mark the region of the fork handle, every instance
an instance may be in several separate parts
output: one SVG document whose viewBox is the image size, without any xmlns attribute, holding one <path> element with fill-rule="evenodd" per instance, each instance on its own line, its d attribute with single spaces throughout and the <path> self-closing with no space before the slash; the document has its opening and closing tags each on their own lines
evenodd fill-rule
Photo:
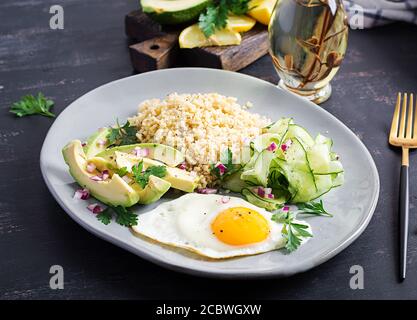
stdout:
<svg viewBox="0 0 417 320">
<path fill-rule="evenodd" d="M 408 165 L 401 165 L 400 184 L 400 200 L 399 204 L 400 214 L 400 279 L 404 280 L 406 276 L 407 252 L 408 231 L 409 209 L 409 188 L 408 169 Z"/>
</svg>

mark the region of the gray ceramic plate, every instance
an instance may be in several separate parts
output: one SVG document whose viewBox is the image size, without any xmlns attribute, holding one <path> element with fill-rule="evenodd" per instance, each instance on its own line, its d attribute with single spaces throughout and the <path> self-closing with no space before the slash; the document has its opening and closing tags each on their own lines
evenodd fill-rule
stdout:
<svg viewBox="0 0 417 320">
<path fill-rule="evenodd" d="M 379 179 L 377 170 L 371 155 L 359 139 L 341 122 L 325 110 L 292 94 L 282 91 L 270 83 L 242 74 L 211 69 L 185 68 L 151 72 L 115 81 L 97 88 L 78 99 L 65 109 L 55 121 L 46 138 L 42 149 L 40 162 L 43 176 L 50 191 L 65 211 L 78 223 L 92 233 L 143 258 L 168 268 L 197 275 L 225 278 L 245 278 L 286 276 L 313 268 L 331 258 L 349 245 L 364 231 L 372 216 L 377 202 L 379 191 Z M 73 194 L 77 187 L 70 175 L 61 155 L 61 148 L 69 141 L 76 138 L 83 140 L 98 128 L 113 124 L 116 118 L 123 119 L 136 113 L 138 104 L 148 98 L 163 97 L 170 92 L 187 93 L 201 93 L 216 92 L 226 95 L 237 97 L 242 104 L 250 100 L 254 105 L 252 111 L 268 116 L 273 120 L 283 116 L 291 116 L 314 135 L 320 132 L 333 138 L 335 151 L 340 154 L 346 173 L 346 180 L 343 186 L 332 191 L 324 197 L 327 209 L 334 214 L 334 218 L 314 217 L 308 218 L 314 230 L 315 237 L 295 252 L 288 254 L 283 250 L 271 252 L 259 255 L 220 261 L 210 261 L 136 237 L 126 228 L 113 223 L 107 226 L 100 223 L 86 208 L 86 202 L 73 200 Z M 136 206 L 135 211 L 139 214 L 155 207 L 158 203 L 147 206 Z"/>
</svg>

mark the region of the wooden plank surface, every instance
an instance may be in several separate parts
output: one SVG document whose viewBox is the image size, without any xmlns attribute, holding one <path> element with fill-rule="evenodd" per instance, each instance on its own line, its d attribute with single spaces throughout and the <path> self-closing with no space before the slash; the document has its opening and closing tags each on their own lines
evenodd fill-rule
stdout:
<svg viewBox="0 0 417 320">
<path fill-rule="evenodd" d="M 126 35 L 131 38 L 134 44 L 129 47 L 131 55 L 132 65 L 136 71 L 141 72 L 180 65 L 198 67 L 206 67 L 237 71 L 247 66 L 268 53 L 268 45 L 267 30 L 265 26 L 258 23 L 252 30 L 242 34 L 242 41 L 240 45 L 232 46 L 218 46 L 188 49 L 179 49 L 175 44 L 178 40 L 179 34 L 185 26 L 166 27 L 156 23 L 145 14 L 138 10 L 129 13 L 125 19 L 125 27 Z M 162 50 L 149 49 L 156 46 Z M 173 36 L 177 34 L 177 39 Z"/>
<path fill-rule="evenodd" d="M 397 203 L 400 156 L 399 151 L 388 148 L 387 135 L 397 91 L 415 91 L 417 82 L 417 26 L 398 24 L 368 30 L 351 31 L 347 56 L 333 83 L 333 97 L 322 106 L 342 121 L 360 137 L 372 154 L 380 171 L 381 187 L 380 200 L 374 216 L 364 234 L 344 251 L 329 261 L 314 269 L 287 279 L 277 279 L 245 281 L 226 281 L 182 275 L 159 267 L 96 237 L 75 223 L 58 205 L 45 186 L 39 168 L 39 154 L 42 142 L 54 119 L 35 117 L 17 119 L 7 112 L 11 104 L 23 95 L 40 91 L 55 100 L 54 110 L 58 115 L 71 102 L 88 91 L 107 82 L 133 75 L 123 23 L 124 15 L 137 7 L 136 1 L 65 0 L 65 29 L 60 31 L 49 30 L 47 9 L 57 1 L 2 0 L 0 4 L 0 137 L 0 299 L 196 299 L 248 298 L 269 299 L 417 299 L 416 285 L 417 281 L 417 219 L 410 219 L 408 279 L 400 285 L 397 281 Z M 240 72 L 275 83 L 279 81 L 269 57 L 265 56 Z M 65 290 L 51 290 L 49 286 L 49 267 L 55 264 L 63 265 L 65 275 Z M 351 290 L 349 268 L 356 264 L 363 266 L 365 274 L 365 290 Z M 410 200 L 411 216 L 415 215 L 417 203 L 417 179 L 410 179 Z M 417 175 L 417 154 L 410 153 L 410 178 Z M 277 117 L 281 116 L 277 100 Z M 115 105 L 114 116 L 118 113 Z"/>
</svg>

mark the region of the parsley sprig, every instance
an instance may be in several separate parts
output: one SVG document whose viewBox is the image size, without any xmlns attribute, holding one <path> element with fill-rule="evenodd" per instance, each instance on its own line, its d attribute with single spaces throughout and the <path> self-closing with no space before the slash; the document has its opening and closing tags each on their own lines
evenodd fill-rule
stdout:
<svg viewBox="0 0 417 320">
<path fill-rule="evenodd" d="M 136 182 L 143 188 L 145 188 L 149 181 L 149 177 L 152 175 L 161 178 L 165 177 L 166 173 L 167 173 L 166 166 L 163 165 L 159 166 L 151 166 L 149 167 L 145 170 L 143 170 L 143 161 L 140 161 L 139 163 L 133 166 L 132 165 L 132 170 L 133 176 Z"/>
<path fill-rule="evenodd" d="M 20 117 L 31 115 L 35 115 L 35 114 L 44 116 L 49 117 L 55 117 L 55 114 L 49 111 L 54 104 L 52 100 L 46 98 L 40 91 L 36 97 L 32 95 L 27 95 L 23 97 L 17 102 L 13 103 L 10 109 L 10 112 L 15 114 Z"/>
<path fill-rule="evenodd" d="M 128 172 L 128 171 L 127 167 L 121 167 L 123 168 L 119 168 L 115 170 L 115 173 L 119 175 L 121 177 L 125 176 Z"/>
<path fill-rule="evenodd" d="M 236 15 L 242 15 L 249 11 L 249 4 L 250 0 L 213 0 L 203 13 L 200 14 L 199 19 L 199 26 L 207 38 L 215 32 L 216 28 L 218 30 L 222 29 L 226 27 L 227 23 L 228 14 L 232 13 Z"/>
<path fill-rule="evenodd" d="M 324 209 L 323 201 L 321 200 L 318 202 L 312 202 L 300 203 L 296 204 L 299 210 L 299 213 L 306 214 L 321 216 L 325 216 L 332 217 L 333 215 L 328 212 Z"/>
<path fill-rule="evenodd" d="M 296 204 L 298 210 L 292 212 L 289 210 L 285 211 L 281 210 L 281 211 L 272 215 L 271 220 L 283 224 L 283 227 L 281 231 L 283 237 L 287 240 L 285 248 L 290 252 L 295 251 L 301 244 L 303 239 L 308 238 L 313 236 L 309 231 L 309 226 L 308 225 L 296 220 L 297 214 L 308 214 L 312 215 L 332 217 L 332 215 L 325 210 L 323 205 L 323 201 L 321 200 L 318 202 L 312 202 L 300 203 Z"/>
<path fill-rule="evenodd" d="M 117 206 L 115 207 L 108 207 L 96 216 L 98 220 L 102 222 L 103 224 L 108 225 L 111 221 L 114 214 L 116 217 L 116 222 L 121 225 L 123 226 L 130 227 L 136 225 L 137 225 L 137 215 L 132 212 L 129 208 L 126 208 L 122 206 Z"/>
<path fill-rule="evenodd" d="M 131 126 L 130 122 L 128 121 L 122 126 L 121 127 L 117 119 L 116 124 L 116 126 L 111 128 L 109 133 L 107 137 L 109 144 L 113 146 L 117 146 L 133 144 L 137 142 L 137 136 L 136 138 L 137 129 L 135 126 Z"/>
<path fill-rule="evenodd" d="M 276 222 L 283 224 L 282 233 L 283 237 L 287 240 L 285 248 L 290 252 L 294 251 L 300 246 L 303 239 L 304 238 L 312 237 L 313 236 L 308 230 L 309 226 L 295 220 L 296 213 L 288 211 L 283 211 L 272 215 L 271 219 Z"/>
</svg>

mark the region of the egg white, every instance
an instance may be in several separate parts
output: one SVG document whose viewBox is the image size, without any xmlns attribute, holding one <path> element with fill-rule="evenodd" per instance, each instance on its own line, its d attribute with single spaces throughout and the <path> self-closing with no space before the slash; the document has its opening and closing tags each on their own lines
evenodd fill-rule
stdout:
<svg viewBox="0 0 417 320">
<path fill-rule="evenodd" d="M 189 250 L 206 257 L 217 259 L 229 258 L 231 257 L 257 254 L 278 249 L 284 247 L 286 242 L 281 233 L 282 225 L 271 220 L 272 213 L 256 206 L 240 198 L 213 194 L 206 195 L 194 193 L 190 193 L 172 201 L 163 203 L 154 209 L 139 216 L 137 225 L 132 227 L 135 232 L 161 243 Z M 211 226 L 212 221 L 216 218 L 217 214 L 231 207 L 245 207 L 256 211 L 263 216 L 269 224 L 270 232 L 268 236 L 264 241 L 252 244 L 235 246 L 221 242 L 213 233 Z"/>
</svg>

